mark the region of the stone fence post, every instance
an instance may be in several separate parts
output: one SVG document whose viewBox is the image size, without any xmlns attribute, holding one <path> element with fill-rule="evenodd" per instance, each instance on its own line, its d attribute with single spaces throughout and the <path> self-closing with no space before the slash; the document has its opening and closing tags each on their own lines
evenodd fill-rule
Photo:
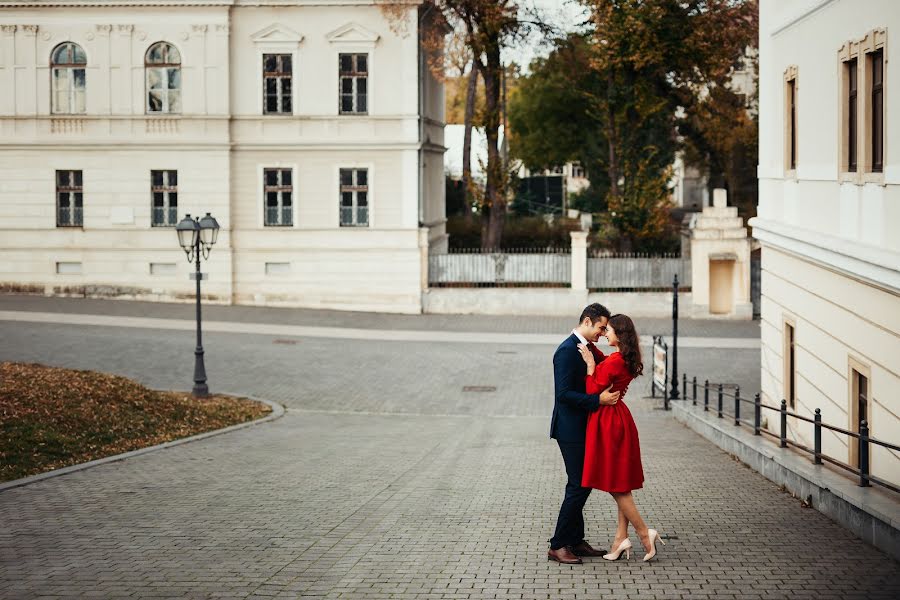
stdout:
<svg viewBox="0 0 900 600">
<path fill-rule="evenodd" d="M 577 291 L 587 291 L 587 231 L 571 231 L 571 289 Z"/>
</svg>

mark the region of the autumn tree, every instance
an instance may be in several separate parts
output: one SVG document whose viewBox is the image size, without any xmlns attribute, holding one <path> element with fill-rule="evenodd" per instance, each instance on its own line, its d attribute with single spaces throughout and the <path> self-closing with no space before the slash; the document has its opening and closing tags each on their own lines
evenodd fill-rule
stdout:
<svg viewBox="0 0 900 600">
<path fill-rule="evenodd" d="M 755 33 L 755 4 L 736 0 L 700 0 L 676 2 L 669 0 L 584 0 L 591 14 L 591 27 L 585 35 L 560 39 L 552 56 L 534 66 L 531 77 L 521 84 L 532 95 L 518 94 L 511 109 L 515 151 L 528 161 L 538 161 L 542 152 L 558 161 L 577 157 L 586 164 L 592 183 L 598 179 L 607 189 L 609 215 L 619 234 L 619 248 L 626 251 L 645 246 L 663 234 L 666 223 L 669 171 L 679 144 L 678 127 L 709 83 L 722 80 L 729 72 L 736 56 L 741 54 Z"/>
<path fill-rule="evenodd" d="M 464 135 L 462 153 L 462 179 L 467 205 L 472 205 L 474 184 L 472 177 L 472 130 L 476 125 L 476 113 L 483 113 L 484 100 L 483 87 L 482 94 L 478 94 L 479 71 L 475 67 L 472 52 L 467 43 L 468 37 L 465 29 L 458 20 L 450 24 L 450 31 L 446 45 L 446 59 L 447 69 L 453 72 L 444 77 L 446 104 L 445 122 L 464 125 Z M 439 44 L 439 39 L 433 41 Z"/>
<path fill-rule="evenodd" d="M 474 69 L 479 73 L 484 84 L 485 102 L 484 121 L 487 150 L 486 181 L 481 203 L 483 219 L 482 234 L 482 248 L 499 248 L 506 209 L 506 188 L 499 147 L 501 50 L 503 43 L 517 32 L 517 5 L 511 0 L 432 0 L 435 4 L 451 22 L 458 22 L 465 32 L 466 46 L 471 50 Z M 467 108 L 475 102 L 467 102 Z"/>
<path fill-rule="evenodd" d="M 606 87 L 605 79 L 591 66 L 591 52 L 587 38 L 576 33 L 556 41 L 554 50 L 546 57 L 536 59 L 530 66 L 530 73 L 521 79 L 509 98 L 509 114 L 511 153 L 532 170 L 541 170 L 577 161 L 588 170 L 592 186 L 608 188 L 604 155 L 606 147 L 605 130 L 596 113 L 585 109 L 585 98 L 604 94 Z"/>
<path fill-rule="evenodd" d="M 731 77 L 708 84 L 706 94 L 698 97 L 685 109 L 685 118 L 679 122 L 679 132 L 683 138 L 685 162 L 700 170 L 706 176 L 710 195 L 713 188 L 725 188 L 728 192 L 729 203 L 738 207 L 741 214 L 748 219 L 755 216 L 758 191 L 757 169 L 758 159 L 758 94 L 755 80 L 756 66 L 755 52 L 751 51 L 735 65 L 751 80 L 750 89 L 735 86 Z"/>
</svg>

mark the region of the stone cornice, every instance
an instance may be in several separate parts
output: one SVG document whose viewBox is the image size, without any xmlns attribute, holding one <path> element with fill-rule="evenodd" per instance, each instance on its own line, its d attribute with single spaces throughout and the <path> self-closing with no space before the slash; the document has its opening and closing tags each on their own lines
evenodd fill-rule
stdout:
<svg viewBox="0 0 900 600">
<path fill-rule="evenodd" d="M 865 245 L 854 240 L 850 240 L 785 224 L 780 222 L 755 217 L 747 223 L 753 227 L 753 235 L 765 246 L 771 246 L 808 259 L 829 269 L 868 283 L 900 296 L 900 254 L 889 249 Z"/>
</svg>

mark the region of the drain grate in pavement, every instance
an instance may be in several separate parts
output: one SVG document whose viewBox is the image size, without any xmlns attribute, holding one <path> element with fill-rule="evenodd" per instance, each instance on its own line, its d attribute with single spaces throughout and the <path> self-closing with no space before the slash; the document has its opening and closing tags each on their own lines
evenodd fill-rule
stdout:
<svg viewBox="0 0 900 600">
<path fill-rule="evenodd" d="M 463 392 L 495 392 L 497 388 L 494 386 L 463 386 Z"/>
<path fill-rule="evenodd" d="M 295 345 L 298 343 L 297 340 L 283 339 L 276 339 L 272 341 L 275 344 L 291 345 Z"/>
</svg>

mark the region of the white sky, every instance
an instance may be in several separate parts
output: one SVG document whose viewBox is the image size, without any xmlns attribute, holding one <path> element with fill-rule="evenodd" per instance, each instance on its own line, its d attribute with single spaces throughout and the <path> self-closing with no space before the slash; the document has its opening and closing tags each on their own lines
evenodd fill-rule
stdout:
<svg viewBox="0 0 900 600">
<path fill-rule="evenodd" d="M 576 0 L 522 0 L 522 6 L 537 8 L 548 22 L 564 31 L 572 31 L 577 29 L 579 24 L 586 19 L 586 8 Z M 515 48 L 503 50 L 503 63 L 513 61 L 526 68 L 535 57 L 547 55 L 551 48 L 549 44 L 541 42 L 540 38 L 535 38 Z"/>
</svg>

